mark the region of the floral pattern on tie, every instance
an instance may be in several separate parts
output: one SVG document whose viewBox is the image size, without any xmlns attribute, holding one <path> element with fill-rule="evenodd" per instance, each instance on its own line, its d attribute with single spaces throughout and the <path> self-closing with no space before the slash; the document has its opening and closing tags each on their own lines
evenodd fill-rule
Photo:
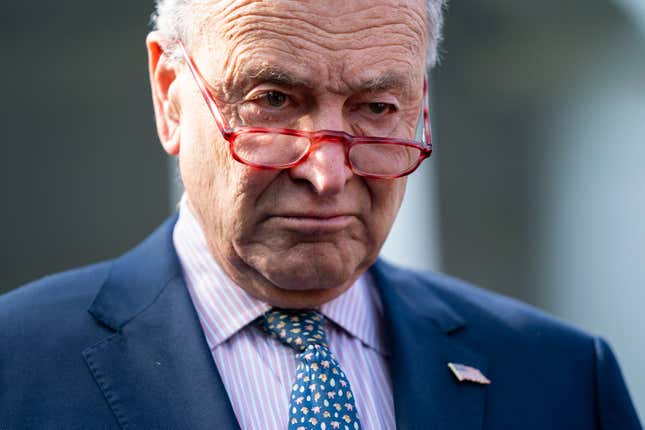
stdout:
<svg viewBox="0 0 645 430">
<path fill-rule="evenodd" d="M 291 391 L 288 430 L 319 430 L 359 430 L 361 427 L 352 392 L 347 378 L 329 349 L 323 327 L 324 318 L 319 312 L 312 310 L 287 310 L 275 308 L 266 313 L 260 324 L 266 332 L 286 345 L 296 350 L 299 361 L 296 371 L 296 376 Z"/>
</svg>

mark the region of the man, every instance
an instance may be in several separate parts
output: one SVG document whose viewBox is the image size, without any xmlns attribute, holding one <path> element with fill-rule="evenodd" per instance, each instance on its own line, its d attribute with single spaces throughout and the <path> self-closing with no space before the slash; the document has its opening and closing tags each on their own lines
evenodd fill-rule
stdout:
<svg viewBox="0 0 645 430">
<path fill-rule="evenodd" d="M 376 260 L 404 195 L 405 179 L 430 152 L 423 77 L 426 63 L 433 66 L 441 21 L 440 0 L 268 1 L 158 1 L 156 27 L 147 40 L 152 91 L 158 131 L 164 150 L 177 157 L 186 192 L 179 213 L 139 246 L 119 259 L 43 279 L 0 298 L 0 428 L 244 429 L 520 429 L 636 429 L 640 426 L 612 352 L 602 340 L 586 335 L 528 307 L 439 275 L 410 272 Z"/>
</svg>

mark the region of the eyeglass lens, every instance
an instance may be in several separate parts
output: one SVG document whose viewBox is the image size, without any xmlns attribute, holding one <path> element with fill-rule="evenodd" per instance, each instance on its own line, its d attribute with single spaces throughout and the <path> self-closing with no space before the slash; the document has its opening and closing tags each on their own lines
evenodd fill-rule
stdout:
<svg viewBox="0 0 645 430">
<path fill-rule="evenodd" d="M 284 168 L 296 163 L 308 153 L 310 146 L 310 138 L 277 133 L 263 133 L 243 132 L 237 136 L 233 144 L 235 154 L 243 161 L 253 165 L 274 168 Z M 401 174 L 416 166 L 422 153 L 421 149 L 415 146 L 368 141 L 355 144 L 350 147 L 348 156 L 350 164 L 356 172 L 360 174 L 380 176 L 392 176 Z"/>
</svg>

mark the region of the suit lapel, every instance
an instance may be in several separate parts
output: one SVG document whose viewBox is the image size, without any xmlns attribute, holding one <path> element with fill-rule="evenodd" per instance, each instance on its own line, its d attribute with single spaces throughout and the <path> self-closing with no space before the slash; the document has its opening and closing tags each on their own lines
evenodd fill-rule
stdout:
<svg viewBox="0 0 645 430">
<path fill-rule="evenodd" d="M 446 365 L 450 362 L 464 364 L 481 370 L 486 374 L 486 359 L 464 346 L 457 338 L 457 333 L 464 328 L 466 322 L 428 287 L 427 283 L 379 260 L 371 270 L 380 292 L 384 307 L 388 339 L 391 355 L 391 372 L 397 425 L 397 429 L 414 429 L 431 428 L 439 430 L 457 429 L 472 430 L 483 428 L 483 421 L 486 387 L 469 382 L 459 382 Z"/>
<path fill-rule="evenodd" d="M 172 241 L 172 231 L 176 219 L 171 219 L 141 245 L 115 262 L 110 276 L 97 296 L 89 311 L 96 319 L 110 330 L 111 334 L 102 341 L 85 349 L 82 354 L 118 420 L 122 428 L 167 428 L 186 429 L 239 428 L 225 389 L 210 353 L 183 279 Z"/>
</svg>

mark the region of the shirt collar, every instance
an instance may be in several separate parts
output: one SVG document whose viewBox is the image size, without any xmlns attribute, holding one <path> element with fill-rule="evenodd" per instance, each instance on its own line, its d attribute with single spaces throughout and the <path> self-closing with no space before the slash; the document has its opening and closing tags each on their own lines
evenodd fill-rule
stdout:
<svg viewBox="0 0 645 430">
<path fill-rule="evenodd" d="M 252 296 L 233 282 L 220 267 L 210 252 L 202 228 L 190 208 L 185 194 L 180 203 L 179 217 L 173 232 L 173 240 L 182 268 L 188 289 L 197 312 L 209 346 L 212 349 L 220 345 L 270 309 L 270 305 Z M 383 316 L 380 301 L 371 277 L 366 272 L 347 291 L 333 300 L 322 305 L 320 311 L 331 321 L 373 349 L 385 354 L 382 324 Z"/>
<path fill-rule="evenodd" d="M 329 319 L 353 336 L 359 339 L 367 346 L 378 351 L 382 354 L 386 354 L 384 338 L 383 315 L 382 305 L 372 278 L 368 273 L 364 273 L 350 288 L 338 297 L 322 305 L 320 311 Z"/>
</svg>

